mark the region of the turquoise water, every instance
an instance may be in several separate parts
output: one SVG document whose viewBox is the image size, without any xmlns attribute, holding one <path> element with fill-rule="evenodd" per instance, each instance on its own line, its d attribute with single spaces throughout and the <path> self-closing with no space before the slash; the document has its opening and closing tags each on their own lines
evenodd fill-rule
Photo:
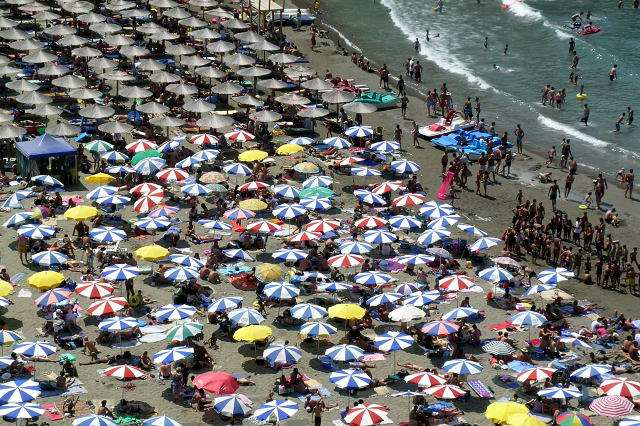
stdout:
<svg viewBox="0 0 640 426">
<path fill-rule="evenodd" d="M 523 124 L 532 148 L 542 153 L 553 145 L 559 146 L 562 136 L 571 139 L 575 156 L 581 164 L 613 174 L 621 167 L 637 167 L 640 156 L 640 128 L 624 125 L 620 133 L 613 133 L 616 118 L 629 107 L 640 112 L 640 79 L 639 27 L 640 11 L 632 8 L 630 0 L 619 10 L 615 1 L 589 0 L 531 0 L 520 2 L 513 0 L 481 0 L 481 6 L 474 0 L 446 0 L 443 13 L 434 13 L 432 0 L 323 0 L 322 5 L 325 12 L 322 20 L 341 32 L 345 38 L 377 63 L 386 63 L 396 75 L 402 72 L 404 59 L 414 55 L 413 42 L 417 36 L 422 44 L 417 58 L 426 66 L 426 75 L 418 89 L 424 92 L 429 88 L 439 87 L 444 80 L 452 90 L 457 106 L 468 96 L 480 96 L 482 103 L 482 115 L 487 122 L 496 121 L 499 129 L 512 131 L 517 123 Z M 589 97 L 587 101 L 591 109 L 589 127 L 579 124 L 583 104 L 574 97 L 580 89 L 569 82 L 570 62 L 568 44 L 571 37 L 575 38 L 579 58 L 578 73 Z M 592 11 L 592 23 L 603 28 L 600 33 L 587 36 L 576 35 L 566 27 L 572 13 Z M 545 84 L 567 89 L 566 105 L 560 110 L 540 104 L 540 93 Z M 619 80 L 612 82 L 608 78 L 608 72 L 614 63 L 618 64 Z M 488 37 L 488 50 L 483 47 L 484 37 Z M 509 45 L 508 56 L 503 53 L 505 44 Z M 427 28 L 430 34 L 430 42 L 425 41 Z"/>
</svg>

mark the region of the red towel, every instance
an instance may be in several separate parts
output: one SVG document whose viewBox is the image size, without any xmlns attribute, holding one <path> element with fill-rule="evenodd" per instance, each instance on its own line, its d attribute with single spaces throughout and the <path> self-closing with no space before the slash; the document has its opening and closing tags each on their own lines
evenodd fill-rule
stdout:
<svg viewBox="0 0 640 426">
<path fill-rule="evenodd" d="M 507 321 L 506 321 L 505 322 L 494 324 L 489 325 L 490 329 L 490 330 L 495 331 L 503 330 L 514 325 L 511 322 Z"/>
<path fill-rule="evenodd" d="M 45 411 L 44 415 L 49 419 L 52 421 L 55 421 L 63 419 L 64 417 L 63 415 L 59 413 L 57 408 L 55 404 L 53 403 L 43 403 L 42 406 L 45 410 Z"/>
</svg>

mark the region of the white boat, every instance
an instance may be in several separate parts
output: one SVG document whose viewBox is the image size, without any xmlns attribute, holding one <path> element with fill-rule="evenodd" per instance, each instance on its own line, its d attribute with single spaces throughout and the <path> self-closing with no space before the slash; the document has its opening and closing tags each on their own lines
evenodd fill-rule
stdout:
<svg viewBox="0 0 640 426">
<path fill-rule="evenodd" d="M 445 135 L 461 129 L 464 130 L 468 130 L 474 128 L 475 122 L 466 120 L 458 113 L 454 111 L 450 113 L 446 118 L 442 117 L 438 122 L 425 126 L 419 127 L 418 131 L 421 136 L 429 139 Z"/>
</svg>

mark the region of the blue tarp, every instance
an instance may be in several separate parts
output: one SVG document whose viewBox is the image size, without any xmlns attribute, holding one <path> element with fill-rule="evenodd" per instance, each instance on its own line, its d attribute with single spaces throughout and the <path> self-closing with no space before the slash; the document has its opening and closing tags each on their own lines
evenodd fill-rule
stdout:
<svg viewBox="0 0 640 426">
<path fill-rule="evenodd" d="M 19 150 L 26 159 L 30 159 L 47 157 L 76 155 L 77 150 L 62 138 L 56 138 L 45 133 L 45 134 L 32 140 L 20 142 L 16 144 L 17 149 Z"/>
</svg>

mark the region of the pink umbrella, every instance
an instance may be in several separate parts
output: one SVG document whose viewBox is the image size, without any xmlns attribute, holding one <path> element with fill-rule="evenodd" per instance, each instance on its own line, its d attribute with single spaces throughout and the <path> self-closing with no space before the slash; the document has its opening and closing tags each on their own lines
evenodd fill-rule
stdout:
<svg viewBox="0 0 640 426">
<path fill-rule="evenodd" d="M 621 396 L 629 398 L 634 398 L 640 394 L 640 382 L 629 380 L 626 378 L 614 378 L 603 381 L 600 386 L 600 390 L 607 395 L 616 396 Z"/>
<path fill-rule="evenodd" d="M 144 213 L 149 212 L 153 208 L 159 205 L 162 201 L 162 197 L 146 195 L 139 198 L 134 204 L 134 210 L 138 213 Z"/>
<path fill-rule="evenodd" d="M 451 321 L 443 320 L 436 320 L 425 324 L 421 327 L 421 331 L 424 333 L 435 336 L 446 336 L 453 333 L 457 332 L 459 330 L 459 326 L 455 323 Z"/>
<path fill-rule="evenodd" d="M 427 372 L 422 372 L 409 375 L 404 378 L 405 382 L 417 385 L 417 386 L 422 387 L 429 388 L 438 385 L 445 384 L 446 380 L 445 378 L 435 374 Z"/>
<path fill-rule="evenodd" d="M 372 192 L 378 195 L 382 195 L 386 193 L 406 189 L 406 188 L 401 181 L 387 181 L 380 184 L 373 188 Z"/>
<path fill-rule="evenodd" d="M 472 287 L 476 284 L 470 278 L 464 275 L 452 275 L 439 279 L 439 288 L 446 291 L 451 291 L 451 292 L 464 290 Z"/>
<path fill-rule="evenodd" d="M 633 402 L 622 396 L 606 396 L 595 399 L 589 406 L 589 409 L 599 415 L 610 417 L 621 417 L 631 413 L 634 407 Z"/>
<path fill-rule="evenodd" d="M 126 145 L 127 151 L 133 154 L 151 149 L 155 149 L 159 146 L 152 141 L 144 139 L 140 139 Z"/>
<path fill-rule="evenodd" d="M 361 162 L 365 161 L 365 159 L 360 157 L 352 156 L 351 156 L 342 160 L 337 164 L 340 166 L 352 166 Z"/>
<path fill-rule="evenodd" d="M 191 143 L 197 145 L 217 145 L 219 142 L 218 138 L 214 136 L 207 134 L 199 134 L 192 136 L 190 140 Z"/>
<path fill-rule="evenodd" d="M 243 184 L 237 189 L 243 192 L 254 191 L 264 190 L 269 189 L 270 185 L 266 183 L 258 181 L 254 181 Z"/>
<path fill-rule="evenodd" d="M 517 375 L 517 380 L 521 382 L 531 381 L 538 382 L 546 380 L 547 378 L 551 378 L 552 376 L 557 370 L 553 368 L 536 367 L 526 370 Z"/>
<path fill-rule="evenodd" d="M 340 227 L 340 223 L 338 220 L 322 219 L 317 219 L 319 220 L 314 220 L 305 225 L 304 228 L 307 231 L 311 232 L 315 232 L 323 234 L 334 230 Z"/>
<path fill-rule="evenodd" d="M 154 218 L 172 216 L 179 212 L 179 207 L 169 206 L 165 204 L 160 204 L 151 211 L 150 210 L 149 214 L 146 216 Z"/>
<path fill-rule="evenodd" d="M 127 300 L 123 297 L 107 297 L 91 304 L 87 310 L 90 315 L 99 316 L 108 314 L 112 314 L 121 310 L 128 304 Z"/>
<path fill-rule="evenodd" d="M 146 195 L 152 193 L 157 193 L 158 191 L 163 192 L 163 188 L 159 184 L 151 183 L 145 183 L 147 182 L 136 185 L 129 192 L 134 195 Z"/>
<path fill-rule="evenodd" d="M 317 239 L 321 237 L 322 235 L 321 233 L 317 232 L 302 231 L 302 232 L 297 233 L 290 237 L 289 240 L 291 242 L 298 242 L 309 241 Z"/>
<path fill-rule="evenodd" d="M 329 266 L 340 268 L 349 268 L 354 267 L 360 265 L 364 263 L 364 257 L 359 255 L 349 254 L 342 254 L 330 257 L 327 261 Z"/>
<path fill-rule="evenodd" d="M 76 287 L 75 292 L 80 295 L 92 299 L 100 299 L 108 296 L 113 293 L 114 289 L 112 285 L 108 283 L 96 281 L 88 281 L 80 284 Z"/>
<path fill-rule="evenodd" d="M 68 206 L 70 200 L 76 205 L 81 204 L 85 201 L 84 200 L 82 197 L 78 196 L 64 196 L 62 197 L 63 201 L 63 205 Z"/>
<path fill-rule="evenodd" d="M 387 223 L 386 219 L 376 216 L 365 216 L 355 222 L 355 224 L 358 228 L 377 229 L 384 227 Z"/>
<path fill-rule="evenodd" d="M 269 234 L 277 232 L 283 228 L 281 226 L 272 222 L 265 220 L 260 220 L 250 224 L 245 227 L 249 232 Z"/>
<path fill-rule="evenodd" d="M 226 139 L 230 141 L 237 142 L 242 142 L 251 141 L 255 139 L 254 135 L 250 133 L 240 129 L 237 129 L 233 131 L 225 134 Z"/>
<path fill-rule="evenodd" d="M 388 420 L 387 416 L 388 410 L 384 407 L 382 405 L 370 403 L 365 403 L 353 408 L 348 411 L 344 418 L 344 422 L 350 425 L 357 426 L 367 426 L 376 425 Z"/>
<path fill-rule="evenodd" d="M 442 385 L 437 385 L 433 387 L 426 389 L 425 393 L 429 394 L 437 398 L 442 399 L 456 399 L 465 395 L 466 393 L 463 389 L 454 385 L 444 384 Z"/>
<path fill-rule="evenodd" d="M 185 171 L 181 169 L 177 168 L 168 168 L 160 171 L 156 174 L 157 178 L 164 182 L 180 182 L 185 180 L 189 178 L 189 174 Z"/>
<path fill-rule="evenodd" d="M 420 205 L 426 202 L 427 198 L 421 194 L 408 193 L 395 198 L 392 201 L 392 205 L 398 207 L 408 207 Z"/>
<path fill-rule="evenodd" d="M 138 368 L 133 366 L 127 365 L 121 365 L 117 366 L 111 367 L 103 371 L 103 375 L 107 377 L 114 377 L 120 380 L 128 380 L 139 379 L 145 377 L 146 373 Z"/>
</svg>

